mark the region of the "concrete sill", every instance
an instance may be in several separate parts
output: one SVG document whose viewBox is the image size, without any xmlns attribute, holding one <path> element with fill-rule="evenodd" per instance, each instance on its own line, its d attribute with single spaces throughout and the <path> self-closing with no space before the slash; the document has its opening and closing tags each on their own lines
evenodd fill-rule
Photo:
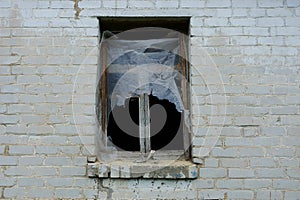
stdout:
<svg viewBox="0 0 300 200">
<path fill-rule="evenodd" d="M 199 175 L 197 165 L 190 162 L 191 161 L 179 160 L 149 160 L 144 163 L 138 163 L 131 161 L 126 160 L 124 161 L 120 160 L 114 161 L 107 163 L 103 163 L 95 160 L 95 162 L 89 162 L 87 165 L 87 173 L 88 177 L 109 178 L 139 178 L 170 179 L 196 179 Z"/>
</svg>

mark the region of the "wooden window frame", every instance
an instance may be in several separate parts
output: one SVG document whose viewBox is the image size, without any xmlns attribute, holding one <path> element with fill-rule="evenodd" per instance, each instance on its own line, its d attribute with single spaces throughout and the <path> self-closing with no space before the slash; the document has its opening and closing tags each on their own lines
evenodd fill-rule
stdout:
<svg viewBox="0 0 300 200">
<path fill-rule="evenodd" d="M 140 148 L 140 152 L 132 152 L 118 151 L 117 153 L 121 158 L 132 157 L 132 158 L 137 157 L 141 154 L 148 154 L 150 150 L 150 139 L 149 116 L 149 96 L 144 94 L 139 96 L 139 119 Z M 106 72 L 107 66 L 107 50 L 105 44 L 102 44 L 100 51 L 100 62 L 102 70 L 101 73 L 102 74 L 100 84 L 101 113 L 99 121 L 101 122 L 103 143 L 108 146 L 107 129 L 108 114 L 107 105 L 107 76 Z M 182 76 L 187 79 L 182 81 L 182 95 L 183 105 L 185 109 L 189 110 L 190 106 L 190 100 L 189 96 L 190 92 L 189 86 L 185 83 L 189 80 L 189 64 L 186 60 L 189 52 L 187 48 L 185 48 L 184 42 L 184 38 L 180 38 L 180 55 L 186 55 L 184 57 L 180 56 L 179 64 L 174 68 L 177 70 L 181 70 Z M 184 148 L 183 151 L 179 150 L 162 150 L 161 155 L 165 155 L 169 154 L 171 156 L 183 156 L 185 160 L 191 160 L 191 134 L 188 127 L 184 123 L 183 130 L 183 144 Z M 186 46 L 189 46 L 189 40 L 188 43 Z"/>
</svg>

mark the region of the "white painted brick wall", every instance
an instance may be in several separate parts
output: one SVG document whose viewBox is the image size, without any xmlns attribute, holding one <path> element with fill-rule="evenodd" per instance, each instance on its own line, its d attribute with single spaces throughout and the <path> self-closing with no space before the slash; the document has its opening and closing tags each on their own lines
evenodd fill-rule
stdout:
<svg viewBox="0 0 300 200">
<path fill-rule="evenodd" d="M 79 15 L 79 19 L 75 20 L 74 1 L 14 0 L 0 0 L 0 195 L 0 199 L 43 199 L 71 198 L 92 199 L 121 198 L 134 199 L 157 198 L 168 199 L 299 199 L 300 175 L 300 144 L 299 91 L 300 0 L 145 0 L 81 0 L 78 7 L 83 8 Z M 191 16 L 191 61 L 194 65 L 191 71 L 192 95 L 192 130 L 195 137 L 193 144 L 193 157 L 204 160 L 200 168 L 200 178 L 196 180 L 122 180 L 114 179 L 96 180 L 87 178 L 85 169 L 86 159 L 89 153 L 84 144 L 91 149 L 95 148 L 94 135 L 95 125 L 93 115 L 98 52 L 98 16 L 133 16 L 137 17 L 154 16 Z M 72 92 L 76 74 L 80 66 L 84 68 L 76 81 L 85 82 L 79 88 L 76 104 L 80 108 L 77 112 L 77 122 L 79 130 L 86 130 L 83 137 L 79 138 L 73 117 L 72 104 Z M 221 134 L 214 148 L 210 149 L 205 140 L 211 142 L 219 130 Z M 222 76 L 223 83 L 219 81 L 218 73 Z M 206 157 L 199 157 L 201 152 L 205 152 Z M 211 56 L 212 60 L 208 59 L 205 52 Z M 211 69 L 216 65 L 217 71 Z"/>
</svg>

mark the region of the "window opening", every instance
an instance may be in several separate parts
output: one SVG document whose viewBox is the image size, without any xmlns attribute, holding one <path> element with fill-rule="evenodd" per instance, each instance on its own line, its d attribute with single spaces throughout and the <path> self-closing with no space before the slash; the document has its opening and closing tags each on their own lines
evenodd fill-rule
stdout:
<svg viewBox="0 0 300 200">
<path fill-rule="evenodd" d="M 184 40 L 173 35 L 165 28 L 163 32 L 152 28 L 150 29 L 135 30 L 134 34 L 130 34 L 123 38 L 123 34 L 113 35 L 119 31 L 106 32 L 111 38 L 118 37 L 116 40 L 112 39 L 109 42 L 101 44 L 101 56 L 102 74 L 98 92 L 100 99 L 97 111 L 102 127 L 102 132 L 106 135 L 105 140 L 107 144 L 112 145 L 118 150 L 131 151 L 137 151 L 146 153 L 152 150 L 184 150 L 186 146 L 185 140 L 187 139 L 185 132 L 188 132 L 185 126 L 186 113 L 181 111 L 186 111 L 188 103 L 186 85 L 180 78 L 181 75 L 187 78 L 188 70 L 188 64 L 178 55 L 184 51 Z M 147 79 L 154 79 L 154 83 L 148 82 L 147 84 L 136 87 L 136 91 L 129 90 L 132 83 L 133 86 L 144 78 Z M 131 69 L 141 67 L 139 70 L 158 70 L 158 72 L 142 73 L 143 77 L 139 74 L 129 73 Z M 118 85 L 124 74 L 128 75 L 127 80 L 128 85 Z M 163 82 L 163 86 L 173 84 L 172 88 L 165 88 L 160 85 L 155 86 L 155 81 L 159 81 Z M 157 67 L 158 65 L 168 66 L 172 71 L 159 71 L 161 67 Z M 116 55 L 110 55 L 110 53 L 114 54 L 112 49 L 115 49 Z M 172 52 L 175 47 L 178 54 Z M 105 32 L 101 33 L 105 38 Z M 167 76 L 165 77 L 154 77 L 156 76 Z M 169 24 L 174 26 L 174 22 Z M 135 49 L 130 49 L 133 45 Z M 118 99 L 118 95 L 123 97 Z M 184 101 L 179 101 L 178 97 Z M 124 29 L 123 25 L 120 29 Z"/>
</svg>

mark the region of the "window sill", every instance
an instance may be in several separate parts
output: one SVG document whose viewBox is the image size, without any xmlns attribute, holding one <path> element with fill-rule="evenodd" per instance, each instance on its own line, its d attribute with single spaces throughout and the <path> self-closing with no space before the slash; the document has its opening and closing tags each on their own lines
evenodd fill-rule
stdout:
<svg viewBox="0 0 300 200">
<path fill-rule="evenodd" d="M 138 163 L 133 161 L 127 160 L 120 160 L 112 161 L 104 163 L 100 162 L 95 159 L 89 159 L 89 163 L 87 165 L 87 173 L 88 177 L 109 178 L 123 178 L 127 179 L 129 178 L 162 179 L 194 179 L 198 178 L 198 169 L 197 165 L 189 161 L 181 160 L 149 160 L 143 163 Z"/>
</svg>

